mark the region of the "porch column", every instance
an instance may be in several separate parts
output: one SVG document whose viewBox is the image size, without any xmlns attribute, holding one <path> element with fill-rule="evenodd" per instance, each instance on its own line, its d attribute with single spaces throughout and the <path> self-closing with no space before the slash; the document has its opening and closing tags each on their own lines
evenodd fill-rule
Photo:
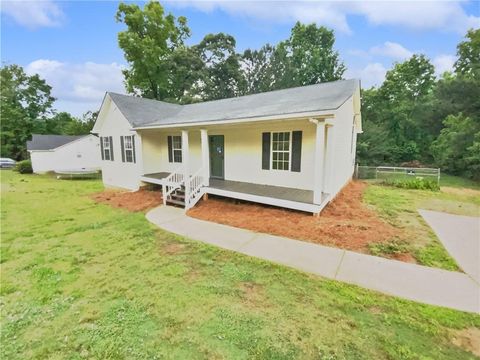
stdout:
<svg viewBox="0 0 480 360">
<path fill-rule="evenodd" d="M 183 172 L 184 176 L 185 192 L 185 199 L 189 199 L 189 188 L 187 183 L 189 179 L 189 146 L 188 131 L 186 130 L 182 130 L 182 154 Z"/>
<path fill-rule="evenodd" d="M 208 134 L 206 129 L 201 129 L 200 131 L 201 139 L 202 161 L 204 184 L 205 186 L 209 186 L 210 169 L 209 158 L 209 151 Z"/>
<path fill-rule="evenodd" d="M 314 158 L 314 193 L 313 200 L 314 204 L 321 204 L 323 187 L 324 174 L 325 154 L 325 120 L 310 119 L 310 121 L 316 125 L 316 136 Z"/>
</svg>

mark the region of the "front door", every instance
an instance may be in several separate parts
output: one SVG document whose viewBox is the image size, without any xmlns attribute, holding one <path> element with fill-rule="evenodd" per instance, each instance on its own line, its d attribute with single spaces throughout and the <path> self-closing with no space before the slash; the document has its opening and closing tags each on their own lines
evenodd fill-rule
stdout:
<svg viewBox="0 0 480 360">
<path fill-rule="evenodd" d="M 209 141 L 210 163 L 210 177 L 215 178 L 224 179 L 224 135 L 214 135 L 209 137 Z"/>
</svg>

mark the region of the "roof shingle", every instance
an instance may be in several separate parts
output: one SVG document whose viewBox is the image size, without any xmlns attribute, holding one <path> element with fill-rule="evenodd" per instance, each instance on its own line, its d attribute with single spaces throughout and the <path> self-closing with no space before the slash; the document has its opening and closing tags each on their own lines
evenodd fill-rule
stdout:
<svg viewBox="0 0 480 360">
<path fill-rule="evenodd" d="M 145 127 L 163 125 L 170 125 L 227 120 L 243 119 L 268 116 L 285 115 L 306 112 L 333 110 L 338 109 L 347 99 L 351 97 L 360 85 L 358 79 L 350 79 L 274 91 L 219 100 L 183 105 L 172 104 L 166 102 L 112 93 L 108 93 L 119 109 L 133 127 Z"/>
</svg>

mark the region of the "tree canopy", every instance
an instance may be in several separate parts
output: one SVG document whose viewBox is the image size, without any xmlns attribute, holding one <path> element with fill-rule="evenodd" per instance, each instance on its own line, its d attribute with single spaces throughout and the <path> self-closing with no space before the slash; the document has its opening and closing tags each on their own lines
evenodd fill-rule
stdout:
<svg viewBox="0 0 480 360">
<path fill-rule="evenodd" d="M 1 156 L 20 160 L 27 157 L 26 142 L 31 139 L 31 134 L 52 134 L 77 135 L 88 134 L 92 128 L 96 117 L 96 113 L 86 112 L 81 120 L 66 112 L 56 113 L 53 107 L 55 99 L 51 94 L 52 88 L 42 79 L 37 75 L 28 76 L 21 66 L 15 65 L 5 65 L 0 70 L 0 87 L 1 121 L 0 125 L 1 147 Z"/>
</svg>

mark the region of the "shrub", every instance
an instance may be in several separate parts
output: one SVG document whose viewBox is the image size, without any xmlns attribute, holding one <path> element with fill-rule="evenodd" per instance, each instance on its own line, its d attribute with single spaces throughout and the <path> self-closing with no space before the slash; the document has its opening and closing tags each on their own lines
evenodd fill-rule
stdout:
<svg viewBox="0 0 480 360">
<path fill-rule="evenodd" d="M 421 177 L 413 177 L 415 178 L 408 179 L 402 178 L 404 179 L 387 179 L 383 180 L 383 184 L 400 188 L 409 189 L 415 189 L 426 190 L 439 191 L 440 188 L 436 180 L 428 179 Z"/>
<path fill-rule="evenodd" d="M 16 171 L 17 171 L 22 174 L 29 174 L 33 173 L 32 164 L 31 165 L 31 160 L 24 160 L 17 163 L 14 169 Z"/>
</svg>

